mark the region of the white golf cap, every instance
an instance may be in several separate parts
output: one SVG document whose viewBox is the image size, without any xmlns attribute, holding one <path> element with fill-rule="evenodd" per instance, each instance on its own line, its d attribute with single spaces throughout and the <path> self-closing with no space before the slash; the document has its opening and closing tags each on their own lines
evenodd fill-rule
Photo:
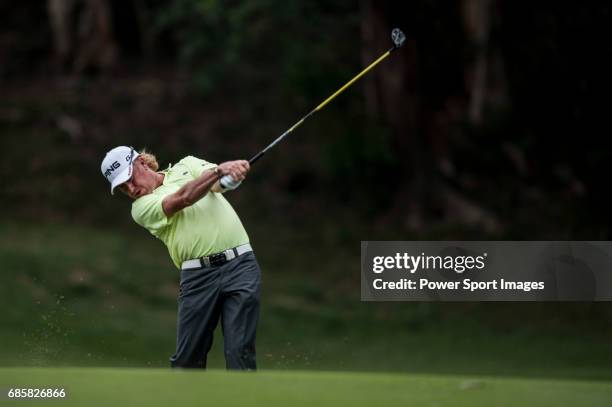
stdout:
<svg viewBox="0 0 612 407">
<path fill-rule="evenodd" d="M 111 184 L 111 194 L 114 194 L 114 189 L 121 184 L 129 180 L 132 176 L 133 162 L 139 155 L 134 148 L 125 146 L 119 146 L 109 151 L 103 160 L 101 166 L 101 172 Z"/>
</svg>

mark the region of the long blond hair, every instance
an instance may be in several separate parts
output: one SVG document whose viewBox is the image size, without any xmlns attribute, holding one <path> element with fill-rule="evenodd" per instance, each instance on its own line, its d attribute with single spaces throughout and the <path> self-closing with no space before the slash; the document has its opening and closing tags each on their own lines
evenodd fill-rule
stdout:
<svg viewBox="0 0 612 407">
<path fill-rule="evenodd" d="M 160 168 L 158 163 L 155 155 L 149 152 L 145 149 L 142 149 L 139 153 L 144 162 L 151 170 L 156 171 Z"/>
</svg>

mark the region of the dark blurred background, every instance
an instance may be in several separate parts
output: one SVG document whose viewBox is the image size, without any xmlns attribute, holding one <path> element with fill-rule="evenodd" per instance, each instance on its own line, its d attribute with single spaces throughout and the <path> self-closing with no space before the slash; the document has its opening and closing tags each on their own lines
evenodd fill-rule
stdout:
<svg viewBox="0 0 612 407">
<path fill-rule="evenodd" d="M 572 3 L 495 0 L 334 1 L 98 0 L 0 1 L 0 175 L 2 179 L 0 227 L 1 302 L 5 311 L 0 317 L 3 365 L 165 365 L 173 350 L 177 275 L 162 244 L 132 222 L 127 197 L 112 197 L 99 169 L 104 153 L 118 144 L 154 151 L 163 167 L 191 154 L 214 162 L 250 157 L 390 47 L 390 28 L 401 27 L 407 35 L 406 45 L 307 122 L 253 168 L 249 181 L 228 197 L 244 221 L 265 273 L 259 356 L 263 368 L 432 371 L 612 378 L 612 307 L 604 303 L 527 304 L 497 303 L 449 304 L 359 303 L 359 249 L 361 240 L 610 240 L 607 175 L 609 126 L 610 6 L 607 2 Z M 216 344 L 211 366 L 223 366 Z"/>
</svg>

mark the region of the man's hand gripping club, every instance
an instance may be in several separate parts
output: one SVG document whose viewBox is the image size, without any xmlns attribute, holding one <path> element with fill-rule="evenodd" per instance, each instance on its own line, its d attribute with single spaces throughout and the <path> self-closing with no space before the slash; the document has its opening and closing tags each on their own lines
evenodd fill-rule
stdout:
<svg viewBox="0 0 612 407">
<path fill-rule="evenodd" d="M 215 173 L 221 177 L 218 183 L 223 190 L 235 190 L 241 183 L 250 169 L 250 165 L 248 161 L 244 160 L 238 160 L 236 161 L 231 161 L 220 164 L 215 170 Z"/>
<path fill-rule="evenodd" d="M 210 191 L 217 192 L 237 188 L 244 179 L 250 168 L 248 161 L 242 160 L 224 162 L 219 165 L 212 171 L 205 171 L 197 178 L 185 184 L 174 193 L 165 197 L 162 202 L 162 208 L 167 217 L 171 217 L 177 212 L 184 208 L 192 205 L 200 199 Z M 228 188 L 221 185 L 221 180 L 226 177 L 230 177 L 230 184 Z"/>
</svg>

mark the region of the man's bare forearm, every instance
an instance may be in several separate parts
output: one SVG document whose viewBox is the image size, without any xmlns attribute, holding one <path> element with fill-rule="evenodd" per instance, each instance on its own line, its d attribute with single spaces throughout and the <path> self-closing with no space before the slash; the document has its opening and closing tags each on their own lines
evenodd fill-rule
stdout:
<svg viewBox="0 0 612 407">
<path fill-rule="evenodd" d="M 223 162 L 213 171 L 205 171 L 197 178 L 185 184 L 175 192 L 165 197 L 162 202 L 162 207 L 166 216 L 170 217 L 182 209 L 192 205 L 203 197 L 215 186 L 215 190 L 220 187 L 217 182 L 221 176 L 228 175 L 232 177 L 235 181 L 242 181 L 249 169 L 249 165 L 248 161 L 242 160 Z"/>
<path fill-rule="evenodd" d="M 182 186 L 176 193 L 180 196 L 184 206 L 188 206 L 192 205 L 208 193 L 219 178 L 217 174 L 213 171 L 205 171 L 197 178 Z"/>
</svg>

